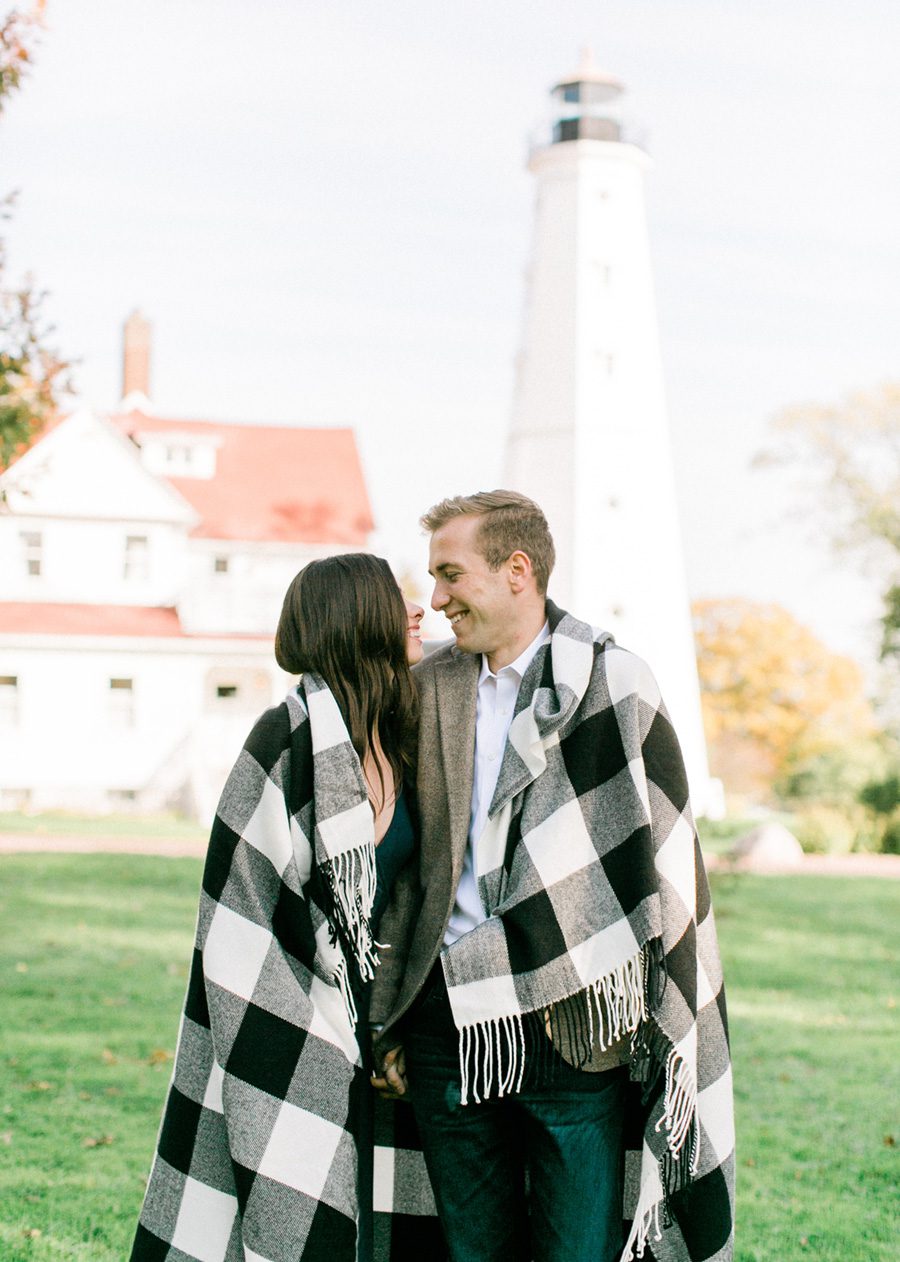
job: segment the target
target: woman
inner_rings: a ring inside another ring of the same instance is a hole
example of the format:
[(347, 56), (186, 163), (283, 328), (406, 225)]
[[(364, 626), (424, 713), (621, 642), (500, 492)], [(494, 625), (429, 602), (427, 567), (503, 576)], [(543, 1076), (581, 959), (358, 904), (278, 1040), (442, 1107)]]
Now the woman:
[[(386, 562), (364, 553), (314, 560), (290, 583), (276, 634), (275, 657), (285, 671), (301, 675), (298, 687), (257, 721), (226, 784), (214, 823), (204, 872), (196, 944), (172, 1080), (131, 1262), (173, 1257), (208, 1262), (368, 1261), (371, 1257), (438, 1257), (430, 1189), (410, 1129), (406, 1106), (378, 1100), (372, 1090), (366, 991), (378, 962), (377, 923), (393, 882), (412, 854), (414, 840), (405, 791), (413, 770), (417, 702), (408, 664), (421, 658), (421, 608), (405, 602)], [(382, 1160), (374, 1170), (375, 1202), (373, 1215), (373, 1149)]]

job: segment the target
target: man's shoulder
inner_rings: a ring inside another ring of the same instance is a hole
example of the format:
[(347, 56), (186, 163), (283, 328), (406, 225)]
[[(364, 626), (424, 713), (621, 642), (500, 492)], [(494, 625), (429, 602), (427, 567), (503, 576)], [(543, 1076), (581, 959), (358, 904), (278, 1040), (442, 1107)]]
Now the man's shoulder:
[(612, 637), (596, 641), (596, 652), (592, 680), (596, 681), (602, 672), (614, 700), (635, 693), (648, 698), (658, 698), (659, 690), (655, 677), (648, 663), (640, 655), (616, 642)]
[(412, 668), (413, 677), (420, 681), (432, 673), (436, 667), (458, 658), (460, 654), (456, 647), (456, 641), (452, 639), (438, 644), (433, 647), (427, 646), (425, 655), (421, 661), (415, 664)]

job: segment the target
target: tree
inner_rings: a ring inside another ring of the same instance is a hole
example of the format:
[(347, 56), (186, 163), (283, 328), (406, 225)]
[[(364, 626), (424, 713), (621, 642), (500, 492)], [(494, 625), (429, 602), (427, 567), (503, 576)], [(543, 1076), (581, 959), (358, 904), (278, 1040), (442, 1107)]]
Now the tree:
[[(5, 246), (0, 238), (0, 472), (28, 446), (53, 416), (66, 389), (65, 377), (68, 366), (46, 342), (51, 330), (44, 325), (40, 310), (44, 295), (36, 290), (30, 277), (18, 286), (11, 286), (8, 279)], [(12, 9), (0, 23), (0, 114), (18, 87), (32, 62), (34, 42), (42, 21), (44, 0), (37, 0), (28, 10)], [(9, 218), (14, 198), (8, 195), (0, 204), (0, 218)]]
[(693, 609), (703, 714), (713, 770), (733, 791), (763, 798), (812, 759), (872, 735), (874, 726), (859, 667), (851, 659), (833, 653), (782, 607), (743, 600), (708, 600), (695, 603)]
[(859, 549), (867, 555), (879, 575), (883, 601), (881, 658), (900, 662), (900, 383), (889, 383), (873, 390), (856, 392), (837, 405), (806, 404), (786, 409), (773, 420), (774, 447), (757, 458), (757, 465), (777, 463), (804, 469), (830, 511), (824, 523), (834, 545)]

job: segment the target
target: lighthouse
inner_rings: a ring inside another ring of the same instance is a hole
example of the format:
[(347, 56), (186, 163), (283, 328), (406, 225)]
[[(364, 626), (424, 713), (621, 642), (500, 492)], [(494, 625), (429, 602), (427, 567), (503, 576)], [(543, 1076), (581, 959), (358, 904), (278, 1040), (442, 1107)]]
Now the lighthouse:
[(552, 88), (550, 124), (529, 155), (536, 186), (534, 241), (526, 283), (525, 315), (505, 460), (505, 484), (530, 496), (544, 509), (557, 546), (557, 562), (548, 595), (574, 615), (612, 632), (618, 643), (646, 658), (656, 675), (681, 742), (696, 810), (715, 811), (715, 792), (709, 776), (673, 472), (645, 211), (645, 176), (651, 164), (645, 151), (629, 139), (622, 112), (623, 83), (596, 67), (588, 51), (577, 70)]

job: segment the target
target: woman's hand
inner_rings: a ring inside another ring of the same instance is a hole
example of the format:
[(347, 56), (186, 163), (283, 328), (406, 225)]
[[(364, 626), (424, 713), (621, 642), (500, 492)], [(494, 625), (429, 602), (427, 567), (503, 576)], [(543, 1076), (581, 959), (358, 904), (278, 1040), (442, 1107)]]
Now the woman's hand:
[(398, 1045), (389, 1050), (382, 1058), (382, 1073), (380, 1077), (373, 1073), (371, 1083), (383, 1098), (390, 1099), (397, 1099), (402, 1097), (406, 1094), (407, 1086), (405, 1068), (405, 1055), (402, 1045)]

